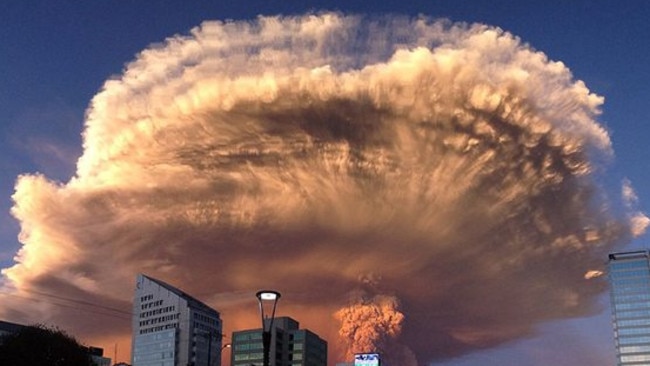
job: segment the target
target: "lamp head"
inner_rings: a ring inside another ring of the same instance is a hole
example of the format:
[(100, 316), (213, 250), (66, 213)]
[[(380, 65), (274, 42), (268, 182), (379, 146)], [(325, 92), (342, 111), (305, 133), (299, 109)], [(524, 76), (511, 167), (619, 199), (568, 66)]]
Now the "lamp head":
[(276, 301), (282, 296), (279, 292), (271, 290), (262, 290), (257, 292), (256, 297), (261, 301)]

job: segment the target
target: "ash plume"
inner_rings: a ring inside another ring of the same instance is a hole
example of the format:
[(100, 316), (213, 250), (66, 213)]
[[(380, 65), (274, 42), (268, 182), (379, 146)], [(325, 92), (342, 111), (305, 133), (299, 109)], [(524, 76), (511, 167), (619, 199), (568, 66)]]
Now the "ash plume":
[[(613, 155), (609, 136), (597, 119), (603, 98), (593, 94), (560, 62), (552, 61), (507, 32), (489, 26), (458, 24), (426, 18), (345, 16), (334, 12), (291, 17), (260, 17), (254, 21), (207, 21), (184, 36), (174, 36), (141, 52), (91, 100), (85, 123), (83, 149), (74, 178), (59, 184), (38, 173), (18, 177), (12, 212), (21, 225), (21, 249), (13, 266), (3, 270), (5, 291), (39, 290), (128, 308), (135, 274), (142, 271), (207, 299), (222, 312), (226, 324), (241, 324), (236, 296), (270, 286), (284, 293), (282, 309), (330, 340), (333, 363), (355, 348), (381, 347), (394, 364), (410, 365), (455, 356), (532, 334), (540, 322), (587, 315), (596, 311), (596, 297), (605, 290), (604, 279), (585, 280), (585, 272), (600, 270), (606, 253), (645, 231), (649, 220), (627, 199), (611, 195), (599, 186), (597, 178)], [(73, 326), (72, 332), (86, 337), (128, 336), (128, 324), (80, 317), (74, 312), (2, 294), (0, 314), (28, 317), (31, 313)], [(374, 273), (372, 288), (358, 278)], [(634, 197), (630, 182), (624, 183), (626, 197)], [(338, 319), (342, 329), (329, 329), (333, 319)]]
[(346, 359), (353, 359), (355, 353), (372, 353), (377, 352), (389, 356), (384, 360), (391, 364), (397, 364), (405, 366), (417, 364), (415, 357), (407, 347), (400, 345), (397, 339), (401, 333), (405, 315), (399, 311), (399, 302), (397, 298), (385, 295), (376, 295), (371, 297), (363, 293), (357, 293), (347, 306), (343, 307), (335, 313), (335, 317), (341, 324), (339, 335), (347, 346)]

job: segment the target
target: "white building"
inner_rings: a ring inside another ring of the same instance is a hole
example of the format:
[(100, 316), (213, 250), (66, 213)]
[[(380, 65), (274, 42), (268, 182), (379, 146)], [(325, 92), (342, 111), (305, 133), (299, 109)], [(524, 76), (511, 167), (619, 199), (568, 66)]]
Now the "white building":
[(132, 328), (133, 332), (132, 345), (132, 366), (220, 366), (221, 362), (222, 323), (218, 312), (180, 290), (162, 281), (140, 274), (137, 278), (133, 304), (133, 313)]

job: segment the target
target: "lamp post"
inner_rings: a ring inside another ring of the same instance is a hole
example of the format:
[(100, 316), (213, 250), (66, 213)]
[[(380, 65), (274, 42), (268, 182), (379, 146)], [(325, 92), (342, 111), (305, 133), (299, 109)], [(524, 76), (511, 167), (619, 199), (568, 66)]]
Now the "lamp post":
[[(269, 290), (263, 290), (257, 292), (256, 296), (259, 303), (260, 313), (262, 322), (263, 360), (263, 366), (270, 366), (269, 359), (271, 336), (271, 331), (273, 328), (273, 324), (277, 302), (281, 296), (280, 292)], [(272, 304), (272, 309), (270, 318), (265, 313), (263, 303)]]
[(223, 352), (224, 349), (226, 348), (230, 348), (232, 345), (229, 343), (227, 343), (223, 345), (222, 346), (219, 353), (219, 359), (221, 360)]

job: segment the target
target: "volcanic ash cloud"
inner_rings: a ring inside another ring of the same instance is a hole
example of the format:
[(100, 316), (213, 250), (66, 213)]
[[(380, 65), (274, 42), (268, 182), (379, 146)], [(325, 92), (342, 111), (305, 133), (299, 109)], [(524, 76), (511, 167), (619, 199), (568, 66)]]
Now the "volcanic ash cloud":
[[(14, 266), (3, 271), (8, 286), (86, 297), (112, 304), (129, 304), (135, 272), (146, 272), (196, 294), (240, 293), (270, 286), (283, 292), (284, 309), (314, 309), (301, 322), (321, 330), (335, 320), (342, 328), (327, 334), (336, 361), (347, 353), (377, 348), (396, 364), (407, 365), (457, 355), (530, 334), (539, 322), (589, 314), (604, 288), (603, 279), (584, 280), (585, 272), (600, 269), (605, 253), (644, 231), (649, 219), (618, 197), (611, 197), (595, 183), (595, 175), (612, 154), (608, 133), (595, 121), (603, 98), (593, 94), (560, 62), (554, 62), (508, 33), (492, 27), (396, 17), (368, 18), (327, 13), (294, 17), (262, 17), (250, 22), (206, 22), (186, 36), (176, 36), (145, 50), (94, 97), (87, 113), (83, 151), (75, 176), (63, 185), (39, 175), (23, 175), (17, 181), (13, 214), (20, 221), (22, 246)], [(63, 309), (48, 309), (61, 323), (74, 317)], [(13, 297), (3, 312), (18, 312), (26, 306)], [(212, 304), (227, 314), (228, 304), (216, 301)], [(106, 321), (105, 329), (118, 326)], [(128, 326), (114, 331), (128, 333)]]

